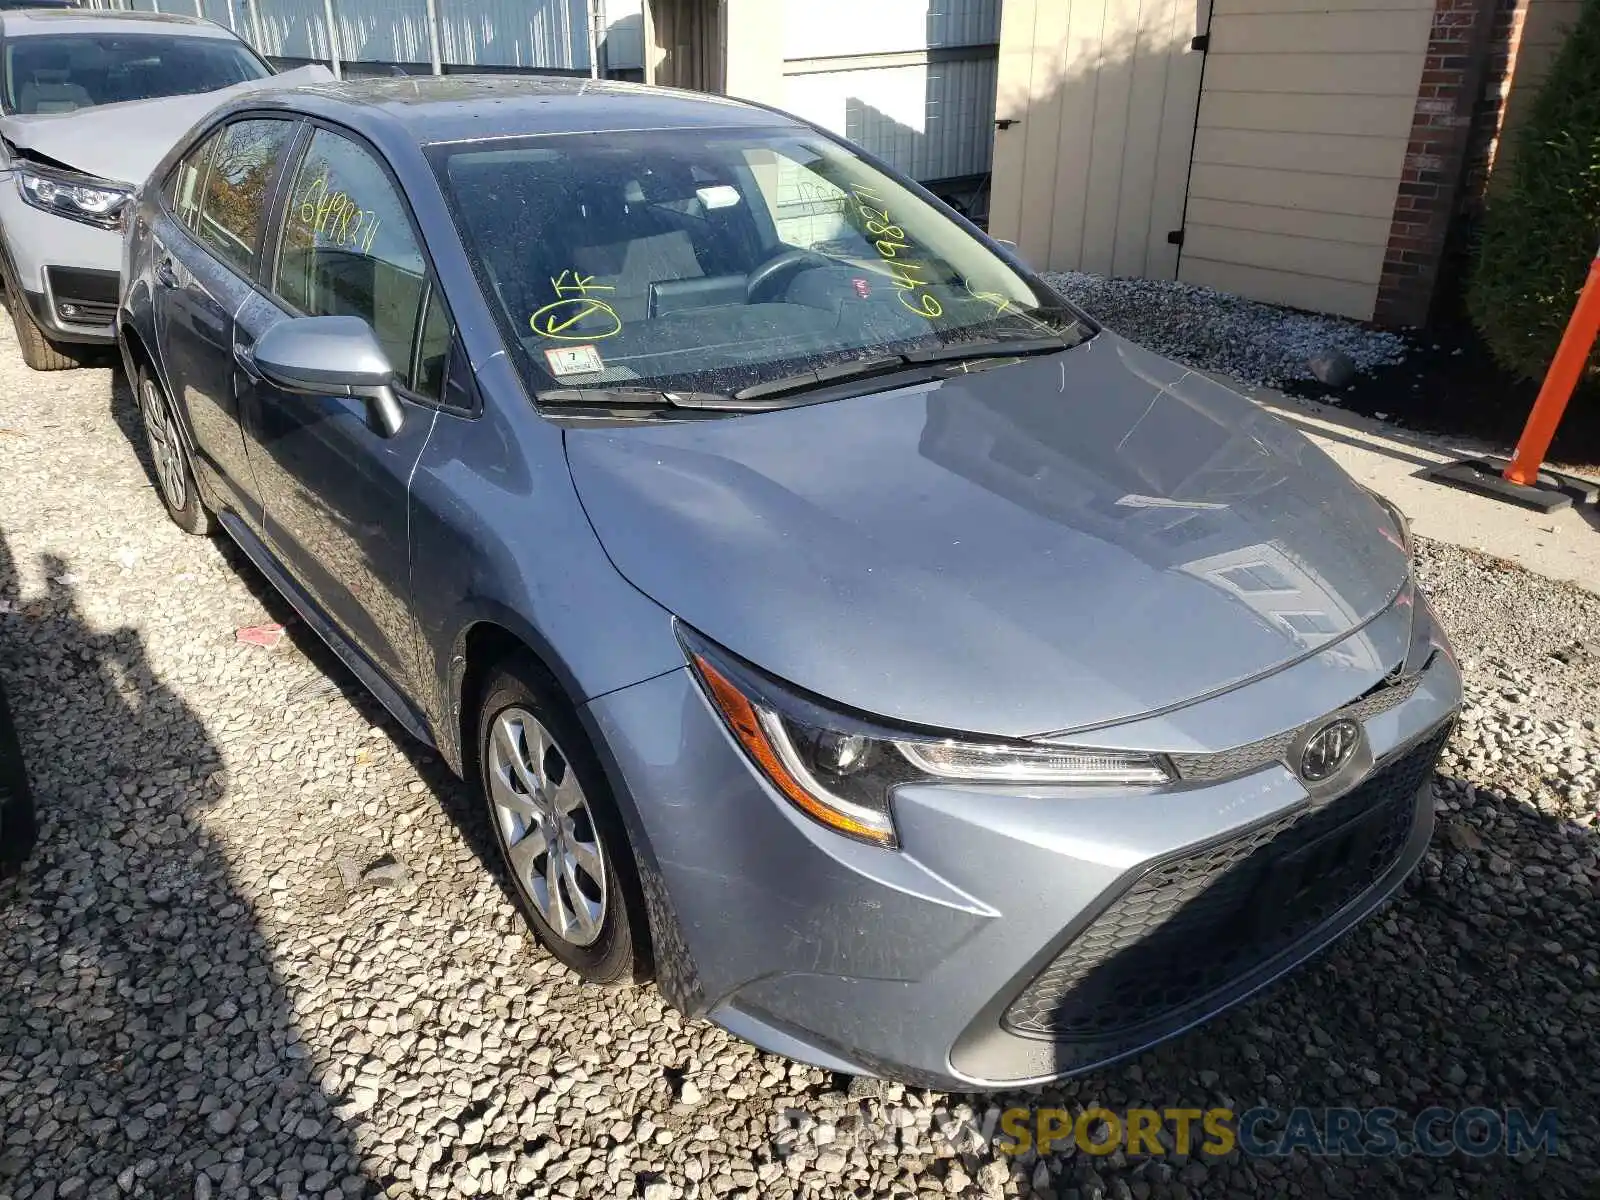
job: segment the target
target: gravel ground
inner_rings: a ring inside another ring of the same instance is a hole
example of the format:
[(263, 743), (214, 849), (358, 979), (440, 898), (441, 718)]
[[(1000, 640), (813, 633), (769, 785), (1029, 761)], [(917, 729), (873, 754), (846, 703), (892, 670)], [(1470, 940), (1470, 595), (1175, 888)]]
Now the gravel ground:
[(1407, 345), (1404, 337), (1345, 319), (1284, 308), (1180, 282), (1129, 278), (1112, 278), (1077, 272), (1045, 272), (1046, 281), (1097, 319), (1128, 338), (1197, 369), (1223, 372), (1252, 385), (1278, 386), (1315, 379), (1307, 364), (1312, 356), (1332, 350), (1346, 354), (1359, 372), (1404, 361)]
[(43, 811), (41, 850), (19, 881), (0, 886), (0, 1200), (84, 1198), (578, 1196), (708, 1197), (1020, 1195), (1090, 1198), (1403, 1195), (1417, 1198), (1591, 1195), (1600, 1108), (1600, 846), (1596, 829), (1600, 600), (1456, 550), (1424, 545), (1420, 568), (1466, 661), (1472, 703), (1443, 765), (1436, 846), (1398, 901), (1327, 955), (1241, 1010), (1133, 1062), (1011, 1102), (1149, 1107), (1387, 1105), (1415, 1113), (1431, 1104), (1560, 1108), (1562, 1151), (1555, 1159), (1162, 1159), (1060, 1155), (1005, 1160), (970, 1134), (927, 1137), (941, 1110), (961, 1119), (987, 1100), (844, 1080), (769, 1056), (665, 1009), (653, 989), (584, 990), (528, 938), (486, 859), (486, 831), (466, 790), (405, 736), (302, 629), (271, 650), (235, 642), (236, 627), (289, 616), (236, 551), (182, 535), (164, 519), (132, 441), (133, 406), (108, 369), (36, 376), (20, 365), (7, 327), (0, 343), (0, 594), (0, 659)]

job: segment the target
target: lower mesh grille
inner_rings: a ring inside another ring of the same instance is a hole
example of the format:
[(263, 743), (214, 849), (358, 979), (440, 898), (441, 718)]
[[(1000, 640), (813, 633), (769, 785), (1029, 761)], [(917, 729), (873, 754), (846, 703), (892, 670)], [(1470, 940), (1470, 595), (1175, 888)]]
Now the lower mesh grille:
[[(118, 300), (119, 274), (114, 272), (53, 266), (47, 268), (51, 293), (60, 319), (69, 323), (85, 325), (110, 325), (115, 319)], [(61, 312), (63, 305), (72, 306), (73, 312)]]
[(1156, 865), (1120, 895), (1032, 981), (1008, 1008), (1003, 1023), (1014, 1032), (1060, 1040), (1103, 1040), (1181, 1015), (1310, 933), (1372, 885), (1399, 859), (1413, 822), (1417, 792), (1431, 775), (1450, 728), (1446, 727), (1379, 768), (1359, 786), (1321, 809), (1285, 815), (1229, 840)]

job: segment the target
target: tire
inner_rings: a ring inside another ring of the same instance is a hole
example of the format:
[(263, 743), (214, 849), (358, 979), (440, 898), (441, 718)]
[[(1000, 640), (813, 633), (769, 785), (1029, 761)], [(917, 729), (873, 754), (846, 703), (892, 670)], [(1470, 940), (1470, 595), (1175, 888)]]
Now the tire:
[(79, 360), (61, 349), (46, 336), (33, 317), (24, 298), (14, 292), (8, 292), (7, 301), (22, 357), (26, 365), (37, 371), (55, 371), (75, 368), (80, 365)]
[[(504, 866), (525, 919), (551, 954), (591, 984), (641, 982), (650, 975), (647, 922), (631, 845), (601, 765), (572, 708), (556, 684), (531, 656), (518, 654), (491, 670), (478, 707), (476, 761), (485, 807)], [(556, 904), (549, 901), (554, 878)]]
[(173, 522), (186, 532), (198, 536), (210, 536), (216, 529), (215, 519), (200, 496), (184, 443), (164, 388), (147, 366), (140, 366), (135, 383), (135, 394), (158, 495)]

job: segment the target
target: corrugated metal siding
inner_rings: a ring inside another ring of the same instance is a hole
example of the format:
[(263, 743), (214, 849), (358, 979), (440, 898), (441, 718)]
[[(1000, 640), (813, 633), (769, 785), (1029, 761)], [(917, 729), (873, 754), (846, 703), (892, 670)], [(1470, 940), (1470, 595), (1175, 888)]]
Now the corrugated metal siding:
[[(443, 56), (446, 63), (507, 67), (532, 67), (585, 70), (590, 66), (585, 0), (438, 0), (443, 36)], [(358, 0), (379, 7), (384, 0)], [(353, 0), (337, 0), (341, 6)]]
[(342, 57), (349, 60), (401, 63), (431, 63), (431, 57), (426, 0), (336, 0), (335, 17), (339, 33), (339, 49)]
[[(252, 20), (258, 27), (262, 40), (256, 48), (269, 57), (328, 60), (331, 52), (325, 13), (322, 0), (253, 0), (257, 11)], [(257, 31), (253, 25), (249, 32), (253, 34)]]
[(995, 60), (975, 59), (917, 65), (789, 75), (786, 105), (793, 112), (842, 135), (917, 179), (936, 179), (983, 173), (989, 167), (995, 91)]
[(202, 16), (226, 28), (239, 31), (243, 24), (244, 16), (242, 11), (228, 0), (202, 0)]
[(605, 14), (607, 26), (604, 47), (606, 64), (613, 69), (638, 69), (643, 67), (643, 25), (642, 0), (605, 0)]
[(846, 137), (919, 180), (934, 180), (985, 174), (991, 161), (1001, 0), (882, 0), (866, 6), (858, 0), (784, 0), (785, 107)]
[[(517, 67), (531, 69), (586, 71), (590, 61), (586, 0), (438, 0), (443, 61), (448, 66)], [(324, 0), (198, 0), (204, 16), (235, 31), (270, 58), (328, 60), (330, 49)], [(426, 0), (333, 0), (343, 60), (424, 64), (431, 61)], [(611, 0), (607, 18), (626, 46), (631, 32), (632, 61), (612, 62), (620, 66), (638, 66), (642, 44), (639, 0)], [(196, 14), (196, 0), (90, 0), (91, 7)]]
[(999, 35), (1000, 0), (882, 0), (866, 5), (857, 0), (788, 0), (785, 10), (784, 57), (795, 59), (883, 53), (938, 47), (970, 46), (996, 43)]

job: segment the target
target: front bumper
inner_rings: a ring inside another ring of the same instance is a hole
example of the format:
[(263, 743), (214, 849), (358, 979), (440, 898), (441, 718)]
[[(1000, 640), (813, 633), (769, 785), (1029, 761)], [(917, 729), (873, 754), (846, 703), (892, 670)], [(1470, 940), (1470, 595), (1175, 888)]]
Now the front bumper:
[(27, 304), (36, 322), (53, 341), (87, 344), (109, 344), (115, 341), (115, 320), (123, 238), (117, 231), (100, 229), (45, 212), (22, 201), (12, 177), (0, 177), (0, 228), (4, 229), (8, 282)]
[[(1206, 1020), (1314, 954), (1378, 906), (1422, 858), (1432, 830), (1432, 767), (1461, 699), (1461, 677), (1443, 648), (1400, 699), (1360, 711), (1374, 767), (1340, 795), (1316, 797), (1278, 760), (1212, 782), (1155, 790), (908, 785), (895, 796), (901, 850), (889, 851), (843, 839), (798, 815), (755, 776), (686, 671), (675, 672), (593, 701), (589, 709), (634, 811), (664, 991), (673, 1002), (775, 1052), (834, 1069), (959, 1090), (1035, 1084), (1122, 1058)], [(1238, 693), (1216, 699), (1234, 725), (1242, 705)], [(1266, 706), (1259, 721), (1282, 715)]]

